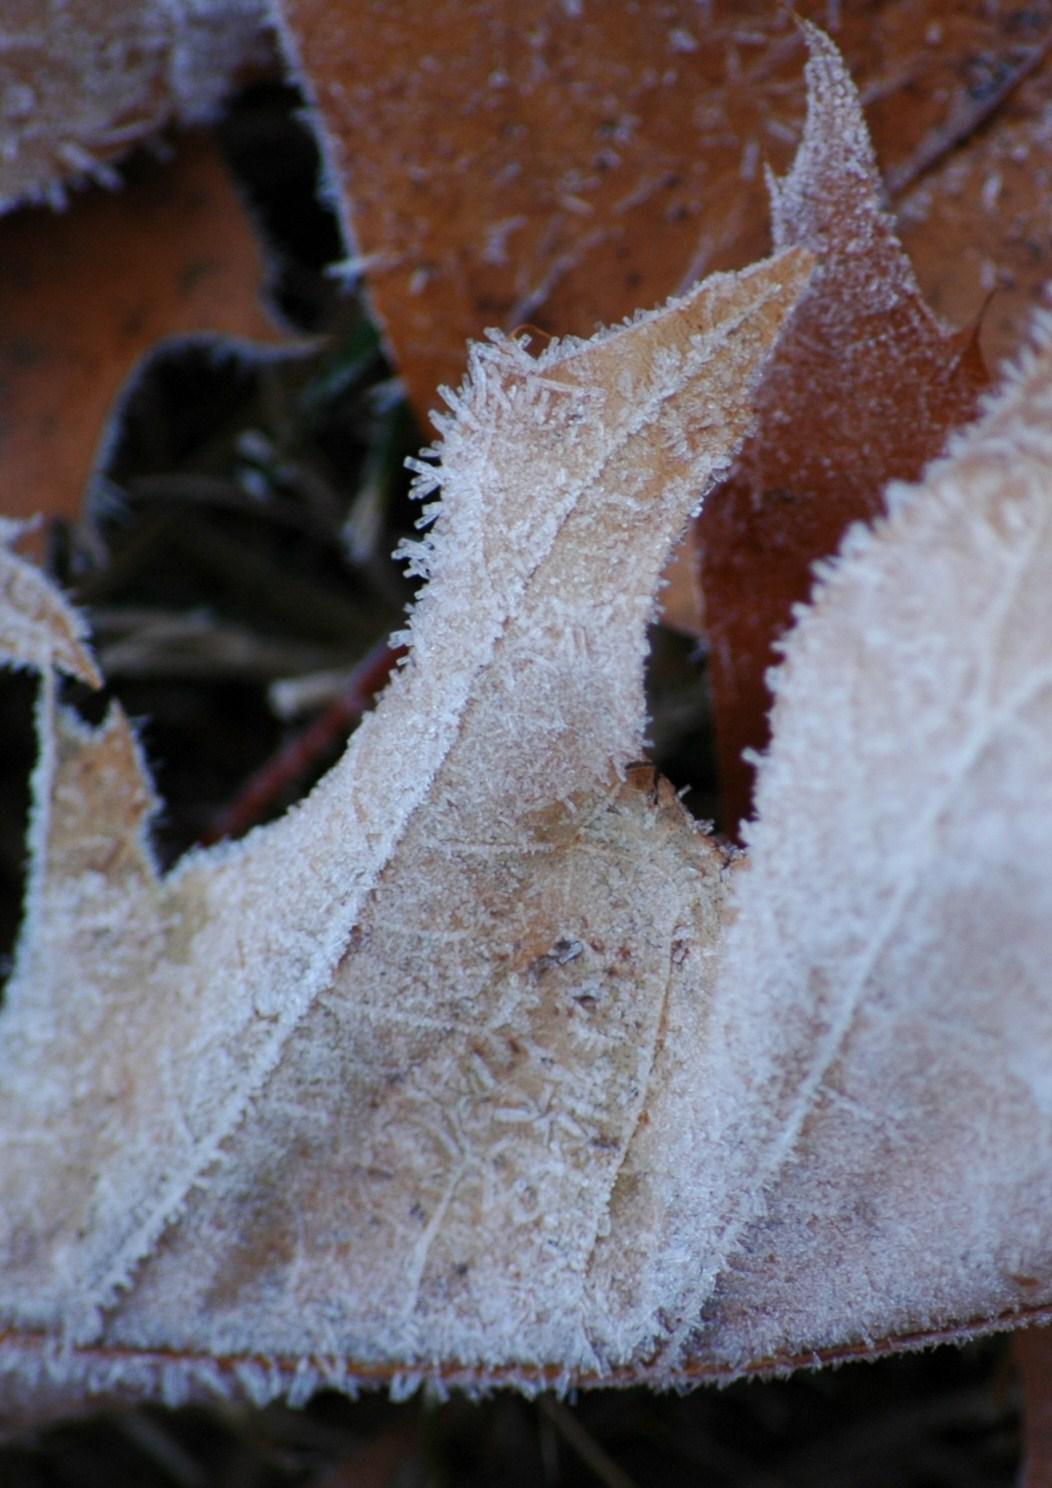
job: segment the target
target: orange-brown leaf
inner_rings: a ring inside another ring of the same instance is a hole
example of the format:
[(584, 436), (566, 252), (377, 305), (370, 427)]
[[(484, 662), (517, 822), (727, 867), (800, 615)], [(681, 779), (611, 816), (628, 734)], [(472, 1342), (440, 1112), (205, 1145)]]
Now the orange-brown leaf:
[(142, 169), (119, 194), (97, 189), (78, 200), (75, 209), (61, 218), (44, 209), (26, 209), (0, 222), (0, 470), (8, 515), (76, 516), (113, 402), (139, 360), (165, 338), (215, 334), (273, 344), (279, 334), (259, 303), (264, 270), (260, 249), (213, 138), (203, 134), (185, 139), (173, 164)]
[[(654, 6), (549, 4), (547, 0), (419, 0), (398, 6), (333, 4), (331, 0), (282, 0), (287, 27), (329, 143), (334, 183), (412, 401), (422, 417), (434, 405), (437, 386), (461, 377), (464, 342), (493, 325), (510, 331), (526, 320), (550, 332), (584, 334), (683, 287), (710, 270), (739, 267), (768, 249), (768, 211), (762, 167), (788, 164), (803, 116), (802, 47), (786, 7), (771, 0), (701, 8), (684, 0)], [(989, 114), (1039, 54), (1052, 26), (1052, 6), (957, 7), (903, 0), (830, 6), (814, 0), (797, 8), (833, 30), (866, 100), (881, 162), (898, 189), (914, 179)]]
[(1030, 1327), (1019, 1332), (1013, 1340), (1013, 1353), (1023, 1392), (1025, 1436), (1024, 1440), (1025, 1458), (1020, 1488), (1052, 1488), (1052, 1327)]
[(792, 173), (775, 188), (775, 235), (779, 243), (803, 242), (820, 256), (821, 268), (770, 364), (758, 396), (757, 427), (743, 449), (734, 476), (711, 495), (698, 522), (725, 825), (730, 829), (750, 810), (752, 769), (742, 752), (765, 744), (770, 697), (765, 673), (777, 659), (775, 644), (790, 624), (793, 607), (810, 593), (814, 561), (834, 552), (850, 522), (871, 519), (883, 509), (883, 487), (892, 478), (913, 479), (942, 446), (948, 431), (971, 416), (986, 379), (970, 335), (946, 335), (923, 301), (891, 220), (879, 207), (880, 186), (857, 97), (830, 41), (811, 30), (813, 95), (803, 145)]
[(1014, 355), (1052, 274), (1052, 233), (1048, 209), (1052, 194), (1052, 59), (1046, 59), (1042, 68), (1021, 85), (988, 127), (944, 159), (900, 200), (897, 213), (900, 229), (925, 294), (934, 311), (954, 325), (981, 320), (980, 337), (984, 355), (991, 366)]

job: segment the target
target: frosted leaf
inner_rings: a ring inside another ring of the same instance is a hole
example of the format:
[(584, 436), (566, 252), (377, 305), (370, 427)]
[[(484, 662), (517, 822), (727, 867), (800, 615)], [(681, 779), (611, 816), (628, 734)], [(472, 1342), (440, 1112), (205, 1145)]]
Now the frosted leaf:
[(771, 181), (774, 238), (780, 247), (802, 244), (817, 254), (815, 277), (758, 389), (756, 423), (730, 480), (713, 494), (697, 524), (724, 816), (729, 831), (751, 810), (752, 769), (743, 753), (765, 745), (770, 698), (765, 679), (779, 635), (790, 625), (793, 606), (811, 594), (813, 563), (835, 551), (848, 524), (880, 514), (888, 479), (915, 479), (943, 447), (948, 431), (973, 417), (986, 376), (969, 337), (942, 330), (921, 295), (909, 260), (882, 205), (882, 189), (858, 94), (836, 47), (820, 30), (807, 25), (809, 108), (800, 150), (786, 178)]
[(732, 1367), (826, 1351), (846, 1356), (898, 1335), (964, 1332), (963, 1324), (1052, 1307), (1052, 1078), (1052, 504), (1052, 323), (1044, 323), (1040, 346), (983, 417), (915, 487), (892, 486), (887, 520), (852, 532), (787, 640), (776, 682), (773, 741), (759, 772), (757, 821), (747, 831), (749, 867), (737, 880), (736, 915), (724, 942), (708, 1040), (696, 1074), (705, 1097), (695, 1156), (712, 1204), (714, 1243), (730, 1260), (687, 1352)]
[(84, 646), (87, 630), (84, 621), (35, 566), (12, 552), (11, 545), (25, 529), (25, 525), (0, 517), (0, 658), (8, 663), (44, 671), (54, 667), (92, 686), (100, 685), (97, 668)]
[(265, 5), (259, 0), (47, 0), (4, 0), (0, 23), (0, 209), (25, 200), (63, 201), (67, 182), (88, 179), (112, 182), (111, 161), (172, 120), (197, 124), (213, 118), (239, 71), (268, 57)]
[[(1049, 997), (1052, 689), (1047, 595), (1052, 591), (1052, 332), (985, 417), (917, 487), (894, 486), (888, 519), (850, 534), (788, 641), (747, 863), (705, 837), (641, 757), (645, 628), (666, 551), (749, 427), (761, 365), (809, 276), (812, 255), (798, 248), (592, 339), (552, 344), (537, 358), (501, 334), (476, 349), (433, 449), (415, 467), (427, 527), (409, 559), (429, 581), (410, 620), (408, 660), (335, 768), (301, 807), (237, 845), (197, 852), (162, 877), (148, 845), (154, 796), (129, 723), (117, 709), (94, 730), (56, 704), (53, 666), (94, 678), (76, 614), (18, 558), (0, 564), (0, 639), (17, 663), (44, 668), (26, 916), (0, 1025), (0, 1401), (9, 1413), (69, 1409), (93, 1393), (174, 1401), (220, 1392), (257, 1400), (382, 1380), (398, 1398), (420, 1383), (559, 1388), (611, 1379), (666, 1385), (896, 1347), (1052, 1314), (1048, 1173), (1052, 1170), (1052, 1001)], [(778, 199), (780, 228), (806, 238), (823, 158), (814, 141)], [(818, 45), (815, 110), (855, 108), (833, 53)], [(845, 173), (872, 193), (858, 136)]]
[[(751, 418), (754, 377), (810, 270), (810, 255), (797, 250), (737, 276), (718, 276), (684, 298), (588, 341), (553, 344), (537, 360), (504, 336), (476, 349), (435, 453), (444, 498), (417, 560), (432, 574), (411, 618), (409, 658), (338, 764), (302, 806), (238, 844), (194, 853), (165, 879), (155, 873), (145, 835), (153, 797), (122, 715), (92, 732), (56, 707), (47, 689), (40, 714), (48, 742), (36, 771), (31, 895), (0, 1030), (0, 1359), (14, 1375), (63, 1343), (45, 1369), (57, 1389), (149, 1376), (155, 1388), (192, 1388), (198, 1355), (239, 1358), (230, 1386), (265, 1394), (288, 1384), (290, 1361), (334, 1358), (342, 1369), (425, 1371), (458, 1360), (479, 1371), (547, 1364), (576, 1371), (648, 1346), (660, 1324), (630, 1293), (655, 1298), (679, 1283), (677, 1109), (689, 1092), (685, 1051), (697, 1045), (725, 881), (725, 858), (638, 760), (642, 752), (644, 635), (663, 558), (706, 488), (730, 459)], [(638, 1172), (629, 1153), (642, 1128), (668, 1131), (664, 1160)], [(285, 1361), (269, 1372), (252, 1355)]]

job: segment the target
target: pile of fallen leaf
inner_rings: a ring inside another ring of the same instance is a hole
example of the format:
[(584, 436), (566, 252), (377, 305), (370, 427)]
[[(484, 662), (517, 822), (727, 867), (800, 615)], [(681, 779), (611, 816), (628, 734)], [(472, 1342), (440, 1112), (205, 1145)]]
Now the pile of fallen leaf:
[[(843, 7), (835, 47), (822, 31), (801, 32), (769, 6), (723, 20), (670, 4), (641, 24), (630, 7), (443, 5), (413, 18), (288, 0), (281, 38), (311, 99), (348, 241), (342, 277), (364, 279), (399, 374), (420, 413), (460, 380), (464, 341), (493, 324), (414, 472), (423, 530), (399, 546), (419, 590), (407, 629), (385, 644), (399, 601), (382, 545), (407, 523), (392, 486), (408, 423), (395, 394), (355, 400), (353, 501), (325, 475), (341, 458), (336, 405), (366, 380), (376, 347), (353, 312), (337, 340), (240, 355), (246, 397), (295, 410), (314, 438), (243, 436), (167, 488), (135, 483), (133, 395), (100, 441), (106, 406), (137, 357), (165, 333), (259, 334), (250, 238), (209, 143), (181, 149), (170, 171), (54, 223), (28, 212), (7, 221), (2, 459), (31, 504), (73, 519), (86, 481), (89, 499), (65, 557), (55, 527), (45, 562), (78, 589), (110, 666), (166, 676), (204, 666), (218, 688), (282, 678), (243, 729), (271, 754), (287, 699), (337, 694), (319, 732), (328, 747), (384, 693), (304, 801), (235, 845), (198, 846), (271, 814), (321, 760), (317, 729), (223, 809), (216, 800), (158, 857), (156, 788), (125, 710), (84, 700), (101, 681), (82, 612), (27, 558), (4, 552), (0, 636), (13, 663), (40, 673), (25, 909), (0, 1022), (0, 1369), (7, 1412), (37, 1418), (97, 1399), (309, 1396), (321, 1387), (670, 1385), (867, 1357), (1049, 1318), (1049, 1244), (1052, 844), (1049, 624), (1052, 355), (1047, 328), (985, 407), (979, 397), (1021, 347), (1046, 268), (1044, 64), (1052, 23), (1041, 8), (945, 16), (921, 6)], [(655, 597), (705, 647), (721, 773), (720, 822), (747, 850), (701, 830), (647, 759), (644, 665)], [(10, 195), (44, 194), (74, 170), (103, 170), (132, 85), (118, 77), (113, 101), (95, 85), (79, 145), (14, 122)], [(119, 527), (136, 502), (153, 506), (143, 543), (162, 559), (164, 600), (105, 612)], [(120, 49), (167, 76), (164, 114), (212, 110), (218, 93), (185, 94), (189, 31), (129, 40), (145, 11), (108, 13)], [(261, 18), (247, 3), (214, 7), (235, 77), (267, 65)], [(180, 572), (204, 544), (218, 588), (197, 608)], [(228, 576), (266, 599), (267, 625), (238, 625)], [(14, 97), (48, 72), (11, 49)], [(1041, 1380), (1041, 1334), (1020, 1353)], [(210, 513), (186, 529), (182, 504)]]

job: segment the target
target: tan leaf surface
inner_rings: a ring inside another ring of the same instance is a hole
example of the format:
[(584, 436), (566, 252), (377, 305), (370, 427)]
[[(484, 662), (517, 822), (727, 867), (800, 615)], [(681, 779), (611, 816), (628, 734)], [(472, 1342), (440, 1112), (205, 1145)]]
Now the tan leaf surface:
[(77, 179), (108, 179), (108, 163), (171, 120), (197, 125), (211, 120), (239, 70), (265, 62), (270, 54), (262, 0), (42, 0), (3, 0), (0, 27), (0, 210), (28, 199), (62, 203), (66, 184)]
[(279, 334), (259, 304), (264, 268), (261, 251), (214, 139), (203, 133), (184, 138), (172, 164), (141, 172), (119, 194), (98, 189), (78, 199), (74, 210), (61, 218), (40, 209), (27, 209), (0, 221), (0, 470), (8, 515), (77, 516), (112, 404), (139, 361), (165, 338), (212, 334), (272, 344)]
[(25, 530), (25, 525), (0, 517), (0, 657), (7, 663), (47, 672), (54, 667), (90, 685), (99, 685), (100, 679), (95, 664), (83, 645), (87, 632), (84, 622), (36, 567), (11, 550), (11, 545)]
[[(32, 834), (36, 853), (31, 900), (0, 1027), (4, 1058), (0, 1080), (0, 1348), (8, 1404), (62, 1385), (187, 1390), (201, 1379), (220, 1384), (217, 1356), (268, 1356), (272, 1375), (245, 1366), (226, 1386), (274, 1388), (361, 1372), (465, 1363), (476, 1373), (551, 1364), (565, 1373), (635, 1353), (663, 1329), (655, 1311), (694, 1271), (679, 1195), (685, 1120), (725, 882), (725, 859), (639, 759), (643, 750), (645, 628), (666, 549), (749, 425), (754, 377), (810, 270), (810, 255), (796, 251), (744, 275), (711, 280), (682, 301), (587, 342), (554, 343), (537, 358), (504, 337), (477, 349), (432, 464), (420, 464), (421, 495), (444, 484), (437, 529), (409, 554), (415, 572), (434, 575), (412, 615), (410, 658), (337, 766), (302, 807), (238, 845), (198, 852), (160, 880), (143, 837), (153, 797), (120, 713), (94, 734), (46, 701)], [(662, 1134), (660, 1159), (625, 1176), (628, 1153), (643, 1133)]]

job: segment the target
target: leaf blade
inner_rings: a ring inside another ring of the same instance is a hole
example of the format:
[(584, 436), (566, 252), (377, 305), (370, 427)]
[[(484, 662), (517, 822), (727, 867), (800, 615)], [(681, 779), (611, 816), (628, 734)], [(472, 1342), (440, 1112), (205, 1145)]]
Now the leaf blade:
[[(773, 742), (761, 770), (757, 823), (748, 829), (750, 868), (739, 880), (738, 917), (728, 932), (717, 995), (723, 1064), (705, 1064), (718, 1105), (723, 1082), (748, 1081), (767, 1090), (762, 1136), (752, 1125), (749, 1173), (733, 1161), (723, 1175), (732, 1196), (714, 1206), (737, 1227), (724, 1278), (697, 1346), (734, 1361), (825, 1348), (846, 1334), (855, 1344), (1048, 1305), (1047, 1176), (1052, 1159), (1052, 1117), (1046, 1076), (1052, 1017), (1047, 985), (1052, 688), (1047, 649), (1052, 520), (1047, 478), (1052, 420), (1052, 353), (1046, 324), (1037, 352), (918, 488), (892, 488), (889, 515), (869, 533), (855, 528), (788, 640), (777, 681)], [(777, 1053), (769, 1027), (777, 1008)]]
[[(341, 761), (303, 807), (237, 845), (195, 854), (164, 882), (150, 878), (122, 901), (128, 945), (149, 941), (149, 975), (98, 973), (77, 1021), (47, 1012), (52, 1060), (81, 1069), (78, 1088), (92, 1085), (82, 1059), (96, 1057), (116, 1107), (107, 1123), (78, 1122), (77, 1162), (59, 1174), (31, 1161), (43, 1132), (61, 1129), (62, 1090), (46, 1086), (31, 1011), (34, 979), (45, 978), (55, 1008), (70, 996), (69, 949), (50, 927), (45, 956), (24, 942), (16, 971), (17, 995), (2, 1015), (9, 1053), (3, 1073), (5, 1312), (25, 1325), (45, 1318), (75, 1338), (116, 1341), (124, 1323), (141, 1344), (171, 1341), (193, 1318), (217, 1351), (226, 1325), (246, 1353), (255, 1336), (238, 1331), (239, 1308), (187, 1308), (185, 1289), (207, 1284), (208, 1270), (193, 1243), (163, 1301), (140, 1277), (130, 1300), (119, 1301), (174, 1220), (179, 1238), (202, 1212), (214, 1216), (194, 1243), (229, 1237), (218, 1267), (237, 1270), (239, 1211), (248, 1230), (267, 1227), (258, 1194), (282, 1189), (263, 1178), (240, 1208), (208, 1209), (227, 1177), (276, 1170), (288, 1185), (308, 1177), (289, 1149), (297, 1088), (319, 1096), (301, 1116), (309, 1147), (325, 1106), (329, 1021), (343, 1016), (346, 1048), (373, 1050), (359, 1099), (383, 1105), (386, 1038), (400, 1048), (397, 1024), (372, 1036), (392, 967), (400, 966), (425, 1048), (433, 1032), (426, 1001), (471, 1001), (455, 954), (421, 1007), (418, 972), (392, 954), (374, 961), (375, 983), (332, 982), (335, 967), (388, 918), (410, 918), (414, 896), (429, 896), (438, 924), (468, 913), (474, 898), (488, 894), (512, 910), (522, 842), (543, 861), (545, 832), (588, 838), (591, 800), (600, 836), (626, 814), (633, 831), (662, 816), (645, 802), (623, 808), (608, 782), (640, 746), (645, 624), (664, 551), (751, 419), (751, 382), (810, 268), (809, 255), (793, 252), (736, 279), (728, 276), (595, 341), (550, 348), (536, 363), (510, 342), (482, 351), (442, 438), (447, 482), (444, 513), (427, 557), (434, 576), (413, 614), (410, 659)], [(642, 996), (638, 994), (650, 1031), (632, 1045), (614, 1007), (610, 1059), (626, 1092), (622, 1131), (595, 1172), (610, 1170), (633, 1128), (662, 1003)], [(367, 1287), (351, 1293), (344, 1351), (429, 1350), (427, 1326), (411, 1309), (402, 1335), (370, 1311)], [(608, 557), (599, 631), (607, 663), (578, 698), (563, 693), (579, 671), (581, 633), (596, 633), (597, 597), (580, 577)], [(531, 963), (561, 935), (557, 923), (522, 965), (523, 946), (504, 993), (531, 1023)], [(324, 1306), (288, 1309), (280, 1289), (268, 1325), (297, 1328), (303, 1315), (326, 1337)], [(602, 862), (625, 851), (583, 848), (603, 904), (624, 896)], [(677, 805), (665, 804), (670, 852), (696, 841)], [(509, 1346), (514, 1332), (481, 1321), (472, 1348)], [(251, 1291), (286, 1254), (261, 1242)], [(278, 1121), (261, 1150), (230, 1158), (266, 1119)], [(492, 522), (483, 522), (484, 501), (503, 523), (500, 566), (494, 566)], [(288, 1097), (274, 1093), (296, 1041), (298, 1063)], [(447, 1032), (463, 1055), (464, 1019), (446, 1010)], [(648, 957), (659, 969), (667, 952), (640, 927)], [(430, 881), (444, 853), (455, 858), (456, 873)], [(534, 910), (547, 925), (555, 911), (538, 888)], [(713, 851), (691, 845), (706, 876)], [(53, 884), (59, 900), (86, 887)], [(610, 1102), (587, 1093), (600, 1120)], [(486, 956), (470, 975), (487, 984)], [(500, 772), (482, 747), (505, 754)], [(575, 1275), (591, 1242), (587, 1223)], [(405, 1268), (405, 1230), (394, 1258)], [(117, 1308), (102, 1333), (100, 1309)], [(562, 876), (550, 894), (565, 905)], [(448, 1303), (434, 1327), (451, 1323)]]

